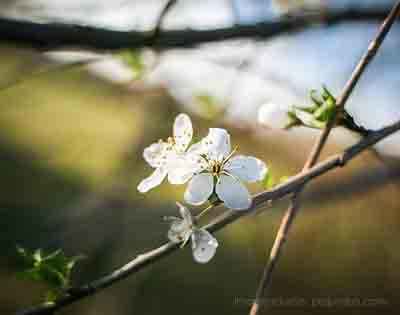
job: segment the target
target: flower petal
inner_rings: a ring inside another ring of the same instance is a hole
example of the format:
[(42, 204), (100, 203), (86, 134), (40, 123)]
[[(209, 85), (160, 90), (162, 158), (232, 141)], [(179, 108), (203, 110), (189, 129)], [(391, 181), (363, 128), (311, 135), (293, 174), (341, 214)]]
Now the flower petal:
[(207, 158), (216, 160), (227, 156), (231, 151), (230, 135), (225, 129), (217, 128), (209, 128), (209, 134), (200, 141), (194, 144), (189, 148), (188, 152), (199, 155), (205, 154), (209, 157)]
[(196, 262), (201, 263), (206, 263), (212, 259), (216, 252), (218, 245), (217, 241), (207, 230), (203, 229), (196, 229), (192, 235), (192, 246), (193, 256)]
[(221, 175), (216, 185), (216, 192), (218, 196), (224, 203), (227, 207), (236, 210), (244, 210), (249, 208), (251, 204), (252, 200), (248, 190), (240, 181), (232, 176), (225, 175)]
[(224, 168), (228, 172), (241, 180), (249, 182), (253, 182), (263, 180), (268, 170), (266, 164), (262, 161), (254, 157), (248, 156), (238, 155), (229, 160), (226, 164)]
[(191, 213), (188, 208), (184, 206), (178, 202), (176, 202), (176, 203), (179, 208), (179, 209), (181, 216), (186, 223), (187, 221), (188, 226), (192, 226), (193, 224), (193, 218)]
[(185, 201), (193, 205), (198, 205), (202, 204), (208, 200), (213, 191), (214, 186), (213, 177), (210, 173), (202, 173), (196, 175), (191, 179), (185, 192), (184, 197)]
[(178, 149), (180, 152), (184, 152), (187, 148), (192, 139), (193, 134), (193, 130), (192, 123), (189, 116), (186, 114), (181, 113), (177, 116), (174, 123), (173, 129), (173, 133), (175, 141), (175, 145)]
[(157, 168), (164, 164), (166, 159), (166, 149), (165, 151), (167, 144), (164, 142), (158, 142), (152, 144), (144, 149), (143, 156), (147, 163), (154, 168)]
[(228, 132), (224, 129), (220, 128), (210, 128), (207, 137), (203, 139), (206, 150), (206, 154), (208, 154), (211, 159), (219, 159), (221, 156), (224, 157), (228, 156), (231, 151), (231, 147), (230, 136)]
[(193, 154), (188, 153), (184, 154), (169, 159), (167, 164), (168, 172), (168, 181), (172, 184), (177, 184), (177, 185), (186, 183), (195, 173), (198, 173), (205, 169), (207, 165), (203, 158), (200, 157)]
[(176, 185), (180, 185), (185, 183), (192, 177), (194, 173), (190, 168), (185, 167), (181, 167), (179, 168), (173, 168), (169, 169), (168, 174), (168, 180), (170, 184)]
[(137, 188), (139, 192), (144, 193), (157, 186), (160, 185), (164, 178), (166, 177), (167, 173), (166, 169), (162, 168), (157, 168), (150, 176), (141, 181)]

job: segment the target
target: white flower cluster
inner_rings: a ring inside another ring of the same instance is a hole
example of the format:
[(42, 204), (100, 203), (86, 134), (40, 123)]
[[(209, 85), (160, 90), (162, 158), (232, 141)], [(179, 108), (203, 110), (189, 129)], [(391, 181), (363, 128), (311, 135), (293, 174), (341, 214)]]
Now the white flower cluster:
[(155, 168), (154, 172), (138, 185), (138, 190), (143, 193), (159, 185), (166, 176), (171, 184), (182, 184), (189, 183), (184, 195), (185, 202), (194, 205), (200, 205), (206, 202), (215, 193), (219, 200), (223, 201), (227, 207), (237, 210), (245, 210), (251, 206), (251, 195), (241, 181), (252, 182), (260, 181), (265, 177), (267, 170), (265, 163), (255, 157), (240, 155), (234, 156), (236, 149), (231, 149), (230, 135), (225, 129), (215, 128), (210, 128), (209, 133), (206, 137), (189, 147), (193, 134), (191, 119), (185, 114), (180, 114), (176, 117), (173, 129), (173, 137), (169, 137), (166, 141), (160, 141), (151, 145), (144, 150), (144, 158), (151, 167)]
[[(236, 210), (246, 210), (251, 206), (252, 200), (250, 193), (242, 182), (254, 182), (264, 180), (268, 170), (264, 162), (254, 157), (241, 155), (234, 156), (236, 148), (232, 150), (229, 133), (225, 129), (217, 128), (210, 128), (208, 135), (197, 143), (190, 145), (193, 135), (193, 128), (189, 116), (185, 114), (179, 114), (175, 120), (173, 128), (173, 135), (165, 141), (161, 140), (152, 144), (144, 150), (143, 156), (147, 163), (155, 169), (151, 175), (140, 182), (138, 190), (144, 193), (157, 186), (167, 177), (169, 183), (176, 185), (188, 183), (183, 199), (190, 205), (200, 205), (211, 200), (220, 200), (229, 208)], [(213, 255), (206, 254), (214, 248), (214, 252), (218, 243), (208, 232), (202, 229), (195, 228), (189, 210), (180, 205), (183, 220), (175, 218), (171, 227), (169, 234), (171, 241), (187, 241), (191, 236), (195, 260), (199, 262), (207, 262)], [(208, 259), (202, 258), (198, 251), (202, 252)], [(179, 234), (180, 238), (170, 236)]]

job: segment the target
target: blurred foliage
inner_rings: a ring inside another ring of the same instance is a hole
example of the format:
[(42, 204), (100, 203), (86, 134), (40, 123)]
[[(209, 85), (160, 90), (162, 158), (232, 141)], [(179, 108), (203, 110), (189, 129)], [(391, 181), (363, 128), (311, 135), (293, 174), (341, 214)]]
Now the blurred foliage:
[(140, 50), (134, 50), (130, 49), (132, 50), (126, 50), (120, 53), (119, 55), (123, 62), (131, 69), (135, 79), (140, 79), (143, 75), (146, 68), (146, 66), (143, 60)]
[(198, 104), (200, 114), (205, 118), (210, 120), (218, 118), (218, 116), (222, 116), (223, 114), (223, 106), (221, 105), (219, 100), (215, 97), (209, 94), (200, 93), (194, 96), (197, 106)]

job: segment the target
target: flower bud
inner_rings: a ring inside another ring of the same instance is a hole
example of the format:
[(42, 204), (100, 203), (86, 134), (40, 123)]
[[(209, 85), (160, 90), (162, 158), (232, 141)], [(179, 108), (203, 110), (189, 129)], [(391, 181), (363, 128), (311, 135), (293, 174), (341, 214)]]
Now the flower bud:
[(273, 103), (266, 103), (261, 106), (258, 111), (258, 122), (263, 125), (276, 129), (283, 129), (287, 127), (291, 122), (288, 112), (290, 111), (290, 107), (282, 105), (278, 105)]

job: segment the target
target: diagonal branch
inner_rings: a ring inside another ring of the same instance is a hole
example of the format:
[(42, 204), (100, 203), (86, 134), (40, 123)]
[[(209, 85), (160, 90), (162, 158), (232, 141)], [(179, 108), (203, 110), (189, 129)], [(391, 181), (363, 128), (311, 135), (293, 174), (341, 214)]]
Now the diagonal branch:
[[(283, 18), (275, 21), (268, 21), (251, 25), (237, 25), (221, 28), (205, 30), (197, 30), (191, 29), (163, 31), (156, 27), (156, 38), (153, 31), (121, 31), (81, 25), (54, 23), (42, 23), (30, 21), (16, 20), (0, 17), (0, 25), (1, 41), (7, 41), (43, 49), (52, 49), (70, 47), (76, 47), (105, 50), (115, 50), (129, 48), (138, 48), (151, 47), (159, 49), (180, 48), (186, 48), (203, 43), (242, 38), (268, 39), (289, 32), (298, 31), (308, 27), (321, 24), (330, 25), (348, 21), (373, 21), (380, 20), (386, 16), (388, 9), (376, 9), (372, 10), (358, 9), (350, 9), (314, 14), (306, 14)], [(164, 12), (160, 17), (164, 17), (175, 2), (174, 0), (170, 6), (166, 6)]]
[[(246, 211), (237, 211), (229, 210), (218, 216), (209, 224), (206, 227), (209, 231), (214, 233), (235, 222), (242, 217), (254, 213), (259, 208), (268, 202), (280, 199), (290, 193), (297, 191), (307, 183), (313, 179), (322, 175), (334, 169), (345, 166), (352, 159), (381, 140), (400, 130), (400, 121), (377, 131), (372, 132), (366, 137), (340, 154), (335, 155), (318, 164), (310, 169), (288, 179), (285, 183), (281, 184), (270, 190), (266, 191), (254, 196), (252, 206)], [(16, 315), (25, 315), (52, 314), (56, 311), (65, 307), (84, 298), (92, 295), (120, 281), (167, 256), (179, 249), (179, 245), (170, 242), (141, 255), (107, 275), (92, 282), (79, 287), (70, 289), (65, 296), (57, 300), (52, 304), (41, 305), (19, 311)]]
[[(303, 168), (302, 172), (309, 170), (317, 161), (332, 129), (336, 121), (336, 117), (344, 108), (345, 104), (358, 82), (361, 76), (380, 48), (382, 43), (400, 12), (400, 2), (396, 2), (391, 11), (380, 27), (377, 36), (373, 39), (364, 55), (356, 66), (350, 78), (347, 82), (336, 104), (336, 111), (331, 119), (328, 121), (326, 126), (317, 140)], [(260, 307), (260, 302), (269, 286), (271, 285), (273, 272), (282, 250), (284, 244), (288, 236), (290, 228), (299, 209), (300, 204), (299, 200), (301, 191), (305, 186), (301, 186), (293, 195), (291, 204), (287, 210), (282, 220), (278, 231), (267, 263), (264, 269), (261, 280), (258, 287), (255, 299), (250, 310), (250, 315), (257, 315)]]

